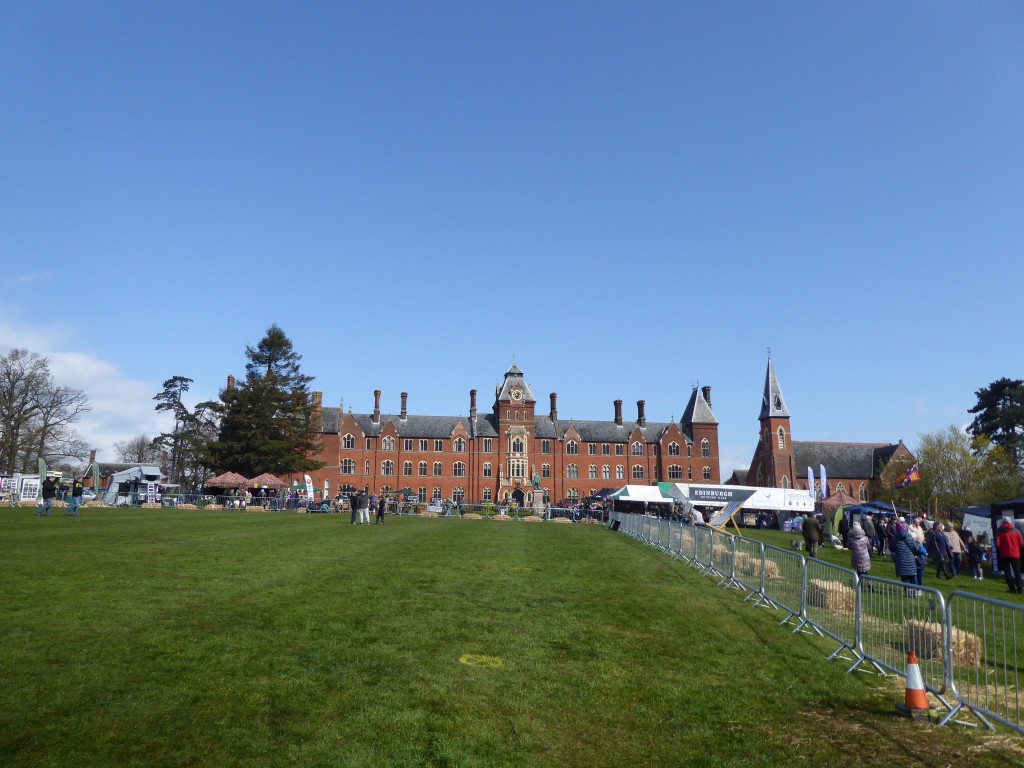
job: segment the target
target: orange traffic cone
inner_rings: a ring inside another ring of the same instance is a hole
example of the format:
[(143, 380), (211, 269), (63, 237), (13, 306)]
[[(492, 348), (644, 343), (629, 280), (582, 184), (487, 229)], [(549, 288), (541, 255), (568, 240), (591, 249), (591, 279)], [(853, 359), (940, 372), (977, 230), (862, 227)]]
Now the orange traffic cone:
[(908, 654), (906, 680), (905, 703), (897, 705), (897, 709), (906, 716), (923, 719), (927, 719), (930, 709), (918, 661), (915, 652), (911, 650)]

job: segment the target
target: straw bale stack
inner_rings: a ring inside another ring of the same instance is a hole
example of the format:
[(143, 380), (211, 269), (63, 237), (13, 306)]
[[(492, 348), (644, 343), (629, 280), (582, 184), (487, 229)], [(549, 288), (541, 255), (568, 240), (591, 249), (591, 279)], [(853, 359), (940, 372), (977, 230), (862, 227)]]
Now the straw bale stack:
[(856, 609), (856, 590), (839, 582), (811, 578), (808, 582), (808, 604), (823, 609), (845, 613), (853, 613)]
[(462, 515), (463, 519), (481, 519), (481, 515), (477, 513), (469, 512)]
[[(737, 552), (735, 556), (735, 564), (737, 569), (745, 573), (752, 573), (755, 577), (760, 577), (761, 573), (762, 562), (760, 557), (756, 557), (746, 552)], [(765, 564), (766, 578), (779, 578), (780, 574), (777, 564), (773, 561), (766, 559)]]
[(180, 509), (187, 509), (194, 510), (198, 507), (194, 504), (188, 503), (184, 503), (177, 506)]
[(509, 521), (513, 518), (506, 514), (497, 514), (493, 516), (493, 520), (500, 521)]
[(529, 515), (522, 518), (521, 517), (521, 521), (526, 522), (541, 522), (542, 518), (538, 516), (534, 515)]
[(551, 521), (558, 524), (570, 524), (573, 522), (567, 518), (555, 518)]
[(161, 504), (152, 502), (146, 502), (141, 505), (141, 508), (146, 509), (157, 509), (161, 508)]
[(594, 525), (602, 525), (603, 523), (602, 521), (596, 518), (585, 518), (581, 521), (583, 524)]
[[(913, 651), (919, 659), (943, 661), (942, 634), (942, 624), (917, 620), (907, 620), (904, 625), (904, 642), (907, 652)], [(969, 667), (980, 667), (982, 651), (982, 640), (977, 636), (954, 626), (950, 640), (954, 666)]]
[(216, 511), (223, 510), (225, 506), (218, 504), (210, 504), (205, 507), (205, 510), (210, 511)]

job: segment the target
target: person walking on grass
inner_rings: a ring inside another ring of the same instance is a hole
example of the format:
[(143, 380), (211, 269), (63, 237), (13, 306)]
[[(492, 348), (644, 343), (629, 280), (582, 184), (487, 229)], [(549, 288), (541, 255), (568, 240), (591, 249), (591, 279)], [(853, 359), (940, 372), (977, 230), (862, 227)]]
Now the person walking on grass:
[(73, 516), (78, 516), (78, 511), (84, 490), (84, 478), (76, 478), (73, 479), (69, 504), (66, 511), (66, 515)]
[[(917, 585), (917, 556), (918, 544), (909, 533), (905, 524), (897, 521), (894, 530), (894, 534), (889, 545), (896, 572), (902, 582), (911, 585)], [(908, 590), (908, 596), (915, 597), (921, 594), (915, 590)]]
[(973, 534), (969, 532), (967, 534), (967, 557), (972, 577), (977, 580), (983, 580), (982, 564), (983, 556), (981, 548)]
[(358, 516), (360, 525), (369, 524), (370, 520), (369, 515), (369, 508), (370, 500), (368, 492), (368, 488), (364, 488), (363, 492), (359, 493), (358, 506)]
[(950, 551), (950, 565), (952, 573), (954, 577), (959, 576), (959, 572), (961, 568), (964, 550), (963, 541), (960, 536), (951, 523), (943, 526), (943, 534), (947, 541)]
[(802, 531), (808, 555), (813, 558), (817, 558), (817, 551), (821, 540), (822, 530), (820, 523), (814, 515), (808, 513), (804, 515), (804, 519), (802, 525)]
[(857, 573), (859, 578), (867, 575), (871, 567), (871, 561), (872, 543), (859, 522), (855, 522), (851, 527), (848, 536), (848, 546), (851, 552), (851, 566)]
[(995, 544), (999, 562), (999, 566), (1003, 571), (1010, 592), (1016, 594), (1024, 593), (1024, 583), (1022, 583), (1021, 564), (1021, 553), (1024, 546), (1024, 540), (1014, 526), (1011, 520), (1004, 518), (996, 535)]
[(41, 490), (42, 496), (41, 502), (36, 512), (36, 516), (49, 516), (52, 503), (56, 495), (57, 485), (56, 477), (46, 477), (43, 482)]
[(949, 544), (944, 533), (944, 528), (942, 523), (936, 522), (931, 529), (932, 537), (932, 546), (928, 553), (935, 559), (937, 569), (936, 574), (936, 578), (946, 578), (951, 580), (954, 576), (950, 569), (950, 562), (952, 557)]

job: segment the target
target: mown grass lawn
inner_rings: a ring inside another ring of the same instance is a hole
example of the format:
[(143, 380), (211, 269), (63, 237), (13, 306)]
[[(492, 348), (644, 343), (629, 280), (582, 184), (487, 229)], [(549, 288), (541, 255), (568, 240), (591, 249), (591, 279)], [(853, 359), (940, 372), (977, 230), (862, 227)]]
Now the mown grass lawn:
[(36, 519), (28, 508), (0, 511), (0, 766), (807, 766), (1014, 765), (1022, 763), (1021, 737), (954, 727), (940, 729), (898, 719), (893, 705), (902, 698), (902, 682), (866, 674), (845, 675), (846, 664), (823, 661), (832, 646), (778, 627), (779, 615), (744, 603), (682, 564), (600, 526), (390, 517), (384, 527), (350, 526), (348, 516), (287, 513), (85, 510), (81, 518)]

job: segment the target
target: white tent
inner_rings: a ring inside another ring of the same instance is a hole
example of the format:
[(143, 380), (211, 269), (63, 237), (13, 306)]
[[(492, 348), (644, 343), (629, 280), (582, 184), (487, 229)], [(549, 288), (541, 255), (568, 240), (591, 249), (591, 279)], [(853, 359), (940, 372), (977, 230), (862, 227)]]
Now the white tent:
[(612, 494), (610, 494), (608, 498), (618, 501), (629, 502), (646, 502), (649, 504), (665, 504), (672, 505), (673, 499), (665, 497), (657, 486), (626, 485), (626, 486)]
[(156, 501), (156, 495), (159, 491), (159, 484), (163, 477), (158, 467), (149, 466), (136, 466), (113, 474), (102, 498), (104, 504), (121, 506), (126, 505), (135, 505), (147, 500)]

